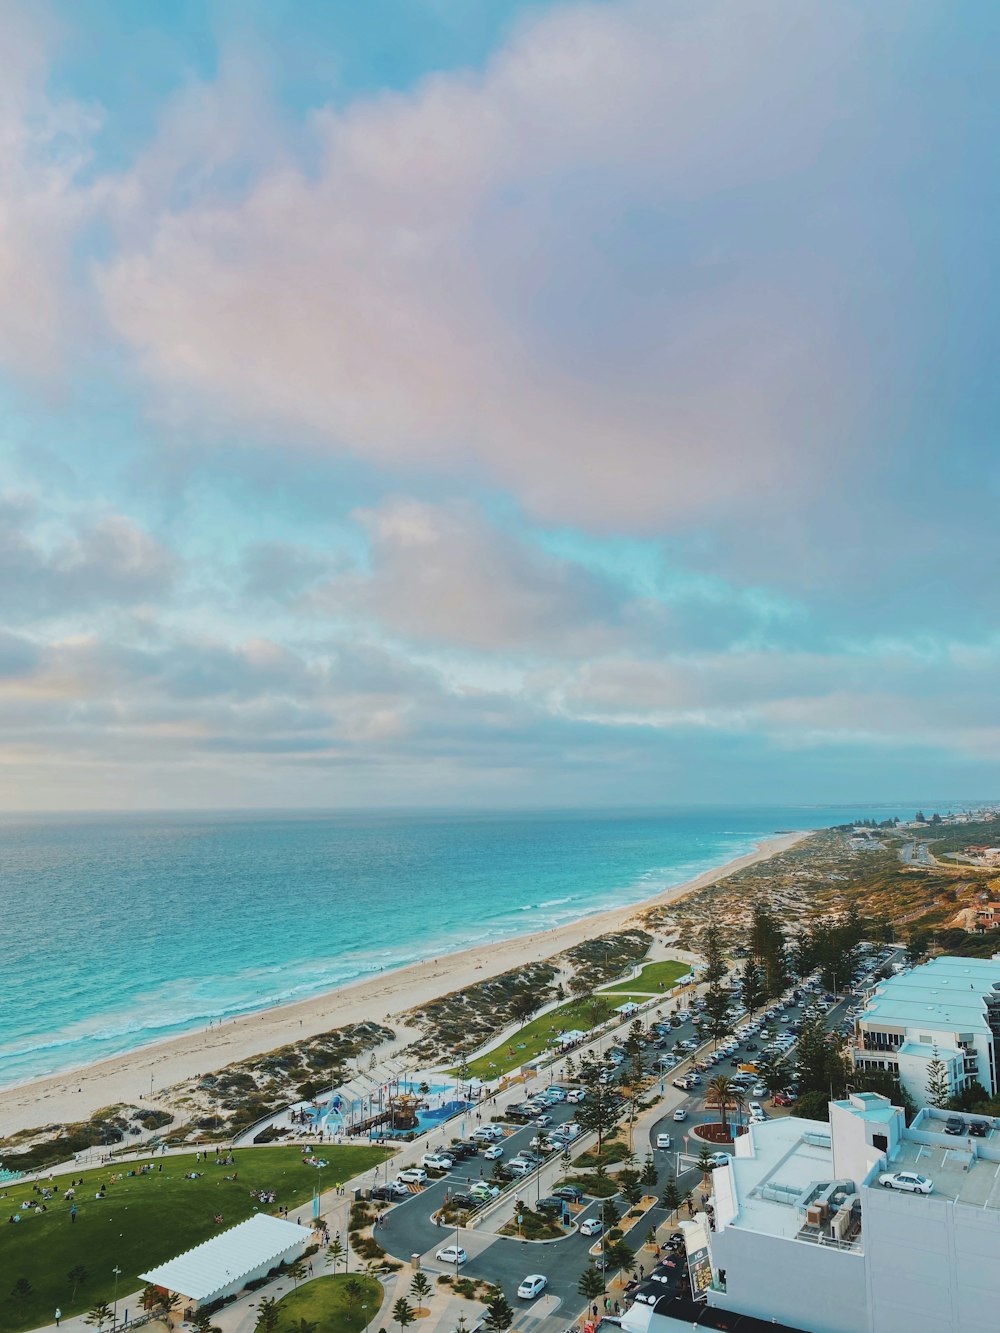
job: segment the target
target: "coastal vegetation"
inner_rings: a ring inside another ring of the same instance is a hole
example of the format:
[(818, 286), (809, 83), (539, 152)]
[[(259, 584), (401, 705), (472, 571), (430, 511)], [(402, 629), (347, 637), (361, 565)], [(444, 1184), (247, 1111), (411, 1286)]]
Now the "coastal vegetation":
[[(12, 1304), (5, 1291), (0, 1292), (0, 1328), (11, 1333), (48, 1323), (57, 1305), (68, 1318), (114, 1297), (113, 1267), (121, 1269), (120, 1292), (140, 1287), (139, 1274), (212, 1237), (221, 1226), (236, 1225), (263, 1207), (256, 1194), (275, 1194), (275, 1205), (302, 1209), (302, 1220), (307, 1221), (314, 1187), (351, 1179), (385, 1160), (392, 1152), (379, 1146), (354, 1147), (325, 1145), (322, 1154), (328, 1165), (321, 1171), (307, 1165), (299, 1148), (283, 1146), (236, 1150), (232, 1167), (207, 1161), (196, 1163), (193, 1155), (171, 1156), (135, 1163), (109, 1163), (73, 1176), (56, 1177), (61, 1192), (45, 1202), (45, 1213), (29, 1205), (44, 1201), (29, 1183), (17, 1182), (0, 1185), (0, 1272), (11, 1275), (8, 1287), (23, 1276), (31, 1292)], [(75, 1178), (76, 1222), (61, 1191)], [(13, 1225), (6, 1220), (15, 1215), (22, 1219)]]

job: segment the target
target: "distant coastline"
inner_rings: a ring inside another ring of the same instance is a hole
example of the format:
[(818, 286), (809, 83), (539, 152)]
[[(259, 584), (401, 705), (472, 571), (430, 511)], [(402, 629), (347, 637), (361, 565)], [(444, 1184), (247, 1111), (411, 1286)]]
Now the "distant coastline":
[(393, 1048), (405, 1047), (417, 1034), (394, 1018), (446, 993), (540, 958), (552, 956), (593, 935), (613, 931), (639, 919), (651, 906), (670, 903), (746, 867), (774, 856), (812, 835), (812, 829), (786, 833), (759, 841), (753, 850), (699, 873), (685, 882), (613, 909), (582, 913), (578, 919), (547, 930), (511, 937), (396, 968), (344, 984), (302, 1000), (239, 1016), (219, 1025), (192, 1030), (85, 1065), (0, 1088), (0, 1136), (47, 1123), (77, 1121), (105, 1105), (149, 1097), (149, 1092), (221, 1068), (234, 1061), (251, 1059), (296, 1040), (349, 1024), (368, 1020), (389, 1023), (397, 1033)]

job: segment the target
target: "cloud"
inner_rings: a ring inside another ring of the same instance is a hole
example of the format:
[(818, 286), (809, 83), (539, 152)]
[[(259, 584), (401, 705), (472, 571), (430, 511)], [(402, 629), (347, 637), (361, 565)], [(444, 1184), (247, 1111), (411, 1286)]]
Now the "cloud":
[[(542, 518), (631, 527), (733, 512), (751, 489), (757, 509), (774, 509), (829, 482), (830, 468), (846, 463), (857, 413), (867, 407), (873, 369), (844, 334), (863, 313), (855, 283), (876, 270), (851, 230), (831, 225), (830, 210), (859, 184), (851, 152), (864, 148), (866, 172), (889, 146), (866, 119), (877, 92), (882, 21), (848, 8), (804, 10), (793, 4), (632, 4), (565, 6), (525, 23), (484, 72), (430, 76), (411, 95), (386, 94), (314, 116), (316, 166), (306, 171), (290, 156), (254, 175), (243, 192), (206, 187), (169, 211), (152, 208), (147, 233), (101, 266), (98, 279), (111, 322), (165, 392), (195, 392), (235, 417), (273, 423), (397, 469), (446, 468), (499, 481)], [(131, 182), (139, 193), (147, 171), (140, 162)], [(856, 281), (835, 280), (846, 263)]]
[(369, 533), (369, 569), (335, 580), (317, 594), (317, 603), (332, 612), (361, 614), (390, 634), (412, 641), (438, 643), (497, 653), (538, 652), (562, 655), (593, 650), (613, 637), (620, 593), (611, 583), (498, 529), (480, 509), (465, 501), (439, 505), (397, 497), (356, 515)]
[(167, 595), (178, 567), (175, 558), (141, 528), (122, 515), (109, 514), (93, 521), (79, 521), (72, 531), (47, 540), (34, 503), (27, 497), (0, 497), (0, 610), (9, 617), (31, 620), (76, 613), (97, 606), (135, 606)]

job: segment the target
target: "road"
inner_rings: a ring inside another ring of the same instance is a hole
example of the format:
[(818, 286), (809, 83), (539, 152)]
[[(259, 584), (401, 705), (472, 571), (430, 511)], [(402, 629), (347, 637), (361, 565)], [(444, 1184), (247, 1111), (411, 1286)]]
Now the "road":
[[(593, 1241), (575, 1232), (551, 1241), (529, 1242), (497, 1235), (487, 1230), (457, 1230), (437, 1227), (431, 1218), (442, 1203), (445, 1191), (458, 1192), (482, 1177), (489, 1178), (493, 1163), (480, 1157), (459, 1163), (450, 1171), (389, 1210), (389, 1225), (379, 1230), (380, 1243), (395, 1257), (408, 1263), (415, 1254), (429, 1274), (453, 1270), (435, 1258), (435, 1252), (447, 1244), (464, 1246), (470, 1258), (461, 1270), (463, 1275), (484, 1278), (500, 1286), (513, 1307), (527, 1316), (518, 1320), (522, 1327), (538, 1314), (537, 1333), (548, 1333), (559, 1324), (566, 1329), (583, 1305), (576, 1285), (589, 1260), (588, 1251)], [(703, 1075), (703, 1084), (690, 1093), (672, 1087), (673, 1070), (659, 1078), (662, 1114), (651, 1123), (634, 1146), (640, 1165), (648, 1152), (657, 1167), (657, 1187), (647, 1192), (660, 1194), (671, 1171), (675, 1171), (682, 1197), (700, 1184), (700, 1171), (678, 1158), (687, 1150), (691, 1128), (699, 1123), (718, 1119), (718, 1113), (705, 1107), (705, 1089), (713, 1074), (735, 1072), (735, 1065), (751, 1061), (759, 1052), (748, 1052), (743, 1044), (731, 1062), (723, 1062)], [(549, 1192), (564, 1172), (555, 1153), (541, 1175), (526, 1181), (519, 1195), (530, 1205)], [(542, 1273), (549, 1279), (545, 1302), (533, 1307), (517, 1298), (517, 1286), (529, 1273)], [(536, 1125), (514, 1127), (504, 1141), (504, 1157), (509, 1160), (539, 1132)], [(825, 1022), (832, 1031), (842, 1023), (855, 995), (846, 993), (826, 1013)], [(576, 1107), (558, 1103), (549, 1109), (553, 1127), (574, 1117)], [(690, 1020), (671, 1032), (669, 1043), (697, 1038), (697, 1030)], [(669, 1214), (655, 1207), (641, 1226), (642, 1239), (650, 1227), (659, 1227)], [(669, 1151), (655, 1149), (656, 1136), (664, 1131), (672, 1136), (673, 1144)], [(645, 1048), (643, 1062), (648, 1070), (663, 1052), (653, 1047)], [(589, 1200), (578, 1221), (599, 1211), (600, 1200)], [(681, 1124), (673, 1120), (674, 1109), (684, 1106), (689, 1118)], [(782, 1108), (771, 1108), (770, 1115), (788, 1114)]]

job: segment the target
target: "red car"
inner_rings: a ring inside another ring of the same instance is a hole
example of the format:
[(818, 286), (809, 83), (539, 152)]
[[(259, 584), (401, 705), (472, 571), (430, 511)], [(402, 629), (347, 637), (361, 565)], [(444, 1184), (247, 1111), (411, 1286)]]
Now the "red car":
[(776, 1106), (785, 1107), (791, 1106), (793, 1099), (786, 1093), (779, 1092), (774, 1095), (772, 1099), (772, 1104)]

